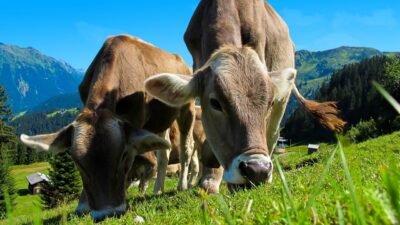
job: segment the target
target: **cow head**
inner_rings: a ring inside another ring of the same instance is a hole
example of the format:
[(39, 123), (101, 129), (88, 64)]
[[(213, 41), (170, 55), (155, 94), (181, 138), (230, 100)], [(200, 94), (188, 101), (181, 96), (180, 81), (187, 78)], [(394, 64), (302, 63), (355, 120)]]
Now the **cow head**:
[(108, 216), (120, 214), (124, 213), (126, 209), (125, 200), (125, 188), (127, 187), (128, 173), (136, 155), (152, 150), (163, 149), (169, 148), (169, 144), (162, 138), (149, 132), (131, 127), (128, 123), (120, 119), (111, 111), (104, 109), (93, 111), (84, 109), (72, 123), (56, 133), (33, 136), (21, 135), (21, 141), (28, 146), (39, 150), (48, 151), (63, 151), (70, 148), (72, 157), (79, 169), (87, 199), (89, 204), (85, 206), (81, 205), (76, 209), (79, 211), (91, 211), (91, 216), (96, 220), (100, 220)]
[(201, 98), (202, 120), (208, 143), (219, 162), (225, 168), (224, 179), (227, 183), (245, 185), (262, 183), (271, 179), (273, 166), (267, 146), (266, 129), (271, 117), (271, 111), (275, 100), (286, 97), (289, 92), (296, 73), (295, 69), (287, 69), (283, 71), (269, 73), (266, 67), (260, 60), (255, 51), (247, 47), (240, 48), (224, 47), (213, 54), (205, 66), (198, 70), (192, 78), (186, 78), (180, 75), (162, 74), (150, 78), (145, 82), (146, 90), (160, 100), (172, 106), (181, 106), (196, 97)]

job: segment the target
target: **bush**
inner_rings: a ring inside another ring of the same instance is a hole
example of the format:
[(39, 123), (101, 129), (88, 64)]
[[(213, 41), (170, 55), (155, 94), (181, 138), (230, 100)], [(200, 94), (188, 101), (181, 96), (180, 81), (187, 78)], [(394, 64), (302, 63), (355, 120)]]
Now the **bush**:
[(50, 183), (46, 185), (42, 194), (41, 197), (44, 204), (47, 208), (53, 208), (58, 206), (62, 204), (78, 198), (81, 190), (81, 182), (80, 178), (79, 173), (68, 151), (66, 151), (53, 156), (49, 162), (51, 166), (49, 175), (50, 179)]
[(377, 137), (379, 134), (376, 124), (375, 120), (371, 118), (370, 120), (366, 121), (361, 121), (350, 129), (347, 133), (346, 136), (348, 137), (355, 143), (367, 140), (371, 138)]

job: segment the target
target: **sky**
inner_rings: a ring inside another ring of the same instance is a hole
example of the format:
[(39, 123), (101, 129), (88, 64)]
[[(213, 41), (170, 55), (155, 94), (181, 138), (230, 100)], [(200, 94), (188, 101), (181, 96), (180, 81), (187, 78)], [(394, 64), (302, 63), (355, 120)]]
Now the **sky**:
[[(129, 34), (140, 38), (170, 52), (180, 54), (190, 66), (192, 59), (183, 41), (183, 35), (199, 0), (122, 0), (118, 1), (72, 0), (65, 1), (43, 0), (0, 0), (0, 42), (25, 47), (32, 47), (47, 55), (67, 62), (76, 68), (85, 70), (89, 65), (105, 40), (108, 36), (120, 34)], [(325, 50), (343, 46), (371, 47), (383, 51), (400, 51), (400, 0), (270, 0), (268, 1), (287, 23), (297, 50), (303, 49), (315, 51)]]

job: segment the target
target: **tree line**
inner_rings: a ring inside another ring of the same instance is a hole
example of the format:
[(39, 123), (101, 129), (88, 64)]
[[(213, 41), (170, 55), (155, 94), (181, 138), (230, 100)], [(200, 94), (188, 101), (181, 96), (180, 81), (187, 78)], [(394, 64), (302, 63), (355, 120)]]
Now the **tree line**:
[(55, 113), (44, 112), (40, 113), (31, 113), (12, 120), (12, 113), (8, 104), (6, 103), (8, 98), (4, 88), (0, 85), (0, 220), (5, 218), (13, 208), (16, 195), (17, 194), (13, 177), (11, 175), (10, 166), (24, 164), (28, 164), (36, 162), (49, 161), (51, 168), (49, 172), (50, 182), (46, 187), (42, 196), (42, 202), (44, 206), (50, 208), (71, 200), (77, 198), (81, 189), (81, 181), (76, 167), (68, 151), (59, 154), (53, 155), (43, 152), (40, 153), (32, 149), (27, 148), (26, 146), (19, 142), (17, 136), (23, 133), (31, 135), (34, 134), (54, 132), (72, 121), (75, 117), (78, 110)]
[[(316, 99), (319, 101), (337, 101), (338, 108), (342, 111), (340, 116), (347, 122), (344, 133), (351, 137), (356, 141), (364, 140), (373, 137), (389, 133), (400, 129), (400, 118), (393, 108), (389, 104), (372, 86), (372, 80), (380, 83), (396, 100), (400, 100), (400, 56), (377, 56), (358, 63), (345, 66), (343, 69), (334, 72), (330, 80), (324, 83), (318, 92)], [(335, 135), (331, 132), (323, 128), (300, 106), (288, 120), (282, 132), (282, 135), (296, 142), (327, 141), (335, 141)]]

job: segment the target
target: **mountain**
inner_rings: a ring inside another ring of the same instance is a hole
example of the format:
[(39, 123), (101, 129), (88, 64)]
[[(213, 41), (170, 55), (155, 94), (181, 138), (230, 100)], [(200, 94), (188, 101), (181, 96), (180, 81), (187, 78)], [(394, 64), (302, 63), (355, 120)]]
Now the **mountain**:
[[(400, 100), (400, 56), (376, 56), (354, 64), (347, 65), (342, 69), (334, 72), (330, 80), (322, 85), (322, 86), (317, 92), (316, 99), (320, 101), (336, 101), (341, 112), (341, 116), (347, 123), (345, 131), (358, 124), (361, 120), (365, 121), (373, 119), (377, 129), (381, 134), (388, 133), (400, 128), (400, 117), (390, 104), (372, 87), (371, 81), (375, 81), (379, 83), (398, 101)], [(292, 115), (288, 120), (282, 132), (284, 136), (297, 142), (335, 140), (334, 134), (321, 127), (309, 114), (307, 111), (300, 106)]]
[[(362, 60), (376, 56), (391, 55), (397, 55), (400, 53), (385, 52), (381, 52), (378, 50), (372, 48), (354, 47), (348, 47), (345, 46), (324, 51), (318, 51), (314, 52), (305, 50), (296, 51), (296, 68), (298, 71), (296, 82), (297, 86), (302, 94), (307, 98), (314, 99), (317, 92), (323, 83), (328, 81), (334, 71), (341, 69), (346, 65), (360, 62)], [(289, 117), (299, 106), (299, 102), (292, 96), (289, 102), (282, 123), (283, 127)]]
[(302, 81), (306, 81), (315, 79), (331, 75), (335, 70), (341, 69), (345, 65), (359, 62), (367, 58), (370, 58), (377, 55), (383, 55), (383, 53), (378, 50), (372, 48), (350, 47), (340, 47), (330, 50), (313, 52), (302, 50), (296, 52), (296, 67), (298, 71), (297, 79)]
[(20, 112), (28, 109), (53, 97), (61, 94), (76, 93), (80, 82), (83, 76), (83, 72), (73, 68), (67, 63), (45, 55), (35, 49), (30, 47), (26, 48), (21, 48), (14, 45), (8, 45), (0, 43), (0, 84), (5, 87), (9, 98), (9, 102), (14, 112)]

